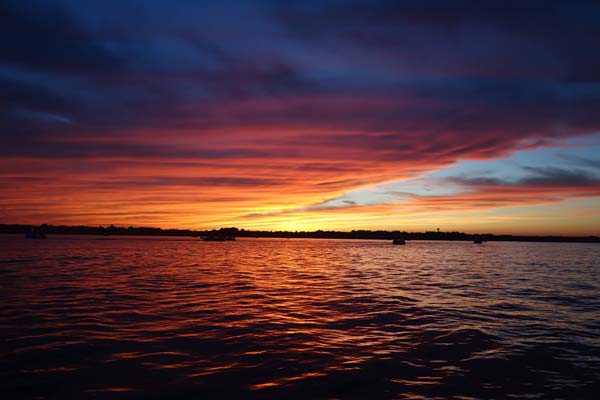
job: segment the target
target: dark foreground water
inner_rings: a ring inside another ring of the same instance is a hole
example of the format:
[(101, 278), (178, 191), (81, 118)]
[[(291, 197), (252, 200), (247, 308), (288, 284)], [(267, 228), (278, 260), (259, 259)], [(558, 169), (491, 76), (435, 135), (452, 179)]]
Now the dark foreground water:
[(382, 241), (292, 240), (242, 240), (215, 244), (194, 239), (173, 240), (73, 237), (52, 237), (46, 240), (28, 240), (13, 236), (0, 236), (0, 375), (3, 398), (302, 398), (530, 398), (596, 399), (600, 392), (600, 245), (585, 244), (410, 242), (404, 247)]

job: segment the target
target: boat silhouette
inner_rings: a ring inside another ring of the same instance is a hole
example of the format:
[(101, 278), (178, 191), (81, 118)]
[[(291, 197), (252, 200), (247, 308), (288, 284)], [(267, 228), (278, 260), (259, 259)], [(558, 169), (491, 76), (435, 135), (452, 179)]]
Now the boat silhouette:
[(204, 241), (220, 242), (227, 241), (235, 241), (236, 239), (235, 237), (231, 237), (215, 236), (206, 236), (201, 238), (203, 242)]

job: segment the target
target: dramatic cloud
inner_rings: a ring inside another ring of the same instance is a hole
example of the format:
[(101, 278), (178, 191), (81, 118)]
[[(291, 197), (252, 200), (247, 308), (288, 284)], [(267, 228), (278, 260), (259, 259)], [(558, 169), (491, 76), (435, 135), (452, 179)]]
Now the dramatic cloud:
[[(541, 148), (569, 138), (600, 133), (600, 15), (600, 4), (589, 1), (476, 2), (358, 1), (238, 1), (208, 2), (133, 0), (119, 2), (60, 0), (11, 0), (0, 2), (0, 183), (4, 192), (0, 202), (0, 219), (9, 222), (143, 223), (147, 225), (206, 227), (224, 224), (283, 227), (286, 221), (272, 219), (276, 215), (334, 213), (342, 209), (365, 209), (354, 200), (330, 201), (359, 188), (421, 176), (464, 159), (483, 160), (506, 157), (516, 150)], [(494, 196), (498, 186), (521, 198), (511, 187), (546, 188), (561, 191), (560, 199), (583, 195), (596, 196), (597, 179), (588, 172), (549, 167), (530, 171), (530, 178), (505, 182), (492, 178), (472, 178), (454, 182)], [(599, 162), (581, 155), (582, 169)]]

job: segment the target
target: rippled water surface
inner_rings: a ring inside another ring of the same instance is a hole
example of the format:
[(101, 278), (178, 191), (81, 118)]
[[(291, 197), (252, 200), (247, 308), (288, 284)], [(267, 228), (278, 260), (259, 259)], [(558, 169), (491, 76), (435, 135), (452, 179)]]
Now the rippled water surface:
[(139, 238), (51, 237), (45, 240), (28, 240), (13, 236), (0, 236), (0, 369), (3, 392), (14, 398), (493, 398), (596, 398), (600, 390), (600, 245), (590, 244), (515, 243), (410, 242), (405, 246), (394, 246), (385, 241), (242, 239), (235, 242), (202, 242), (197, 239)]

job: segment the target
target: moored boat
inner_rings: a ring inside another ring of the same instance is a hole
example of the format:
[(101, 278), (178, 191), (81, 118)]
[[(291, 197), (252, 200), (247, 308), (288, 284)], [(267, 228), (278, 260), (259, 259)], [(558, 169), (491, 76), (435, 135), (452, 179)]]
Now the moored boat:
[(201, 240), (206, 241), (220, 242), (227, 241), (235, 241), (236, 239), (235, 237), (231, 237), (213, 236), (206, 236), (201, 238), (203, 239)]

